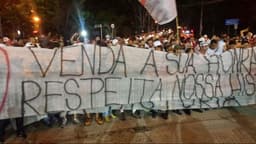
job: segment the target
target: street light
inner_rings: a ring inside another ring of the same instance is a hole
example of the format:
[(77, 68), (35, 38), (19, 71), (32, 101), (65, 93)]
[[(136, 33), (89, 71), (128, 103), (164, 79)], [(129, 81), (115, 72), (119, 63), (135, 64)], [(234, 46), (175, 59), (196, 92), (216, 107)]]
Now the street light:
[(34, 25), (34, 29), (33, 33), (38, 33), (40, 29), (40, 24), (41, 20), (39, 16), (35, 15), (32, 17), (32, 21)]
[(87, 31), (83, 30), (82, 29), (81, 34), (83, 37), (87, 37), (87, 33), (88, 35)]
[(80, 33), (81, 37), (82, 36), (84, 44), (85, 43), (87, 43), (88, 38), (87, 40), (88, 32), (86, 30), (82, 30)]
[(156, 28), (156, 32), (158, 32), (159, 28), (158, 21), (155, 21)]
[(40, 22), (40, 18), (37, 16), (33, 16), (33, 20), (35, 23), (39, 23)]
[(111, 25), (112, 33), (112, 39), (114, 39), (114, 32), (115, 24), (111, 24), (110, 27)]
[(18, 37), (19, 36), (21, 35), (21, 31), (19, 30), (17, 30)]

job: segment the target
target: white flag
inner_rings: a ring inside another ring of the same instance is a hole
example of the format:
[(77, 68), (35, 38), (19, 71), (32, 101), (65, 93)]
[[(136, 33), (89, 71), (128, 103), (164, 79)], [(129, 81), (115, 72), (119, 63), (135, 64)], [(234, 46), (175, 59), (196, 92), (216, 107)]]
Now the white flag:
[(172, 20), (176, 18), (177, 15), (176, 0), (139, 0), (140, 2), (147, 10), (151, 15), (156, 22), (161, 25), (171, 22)]

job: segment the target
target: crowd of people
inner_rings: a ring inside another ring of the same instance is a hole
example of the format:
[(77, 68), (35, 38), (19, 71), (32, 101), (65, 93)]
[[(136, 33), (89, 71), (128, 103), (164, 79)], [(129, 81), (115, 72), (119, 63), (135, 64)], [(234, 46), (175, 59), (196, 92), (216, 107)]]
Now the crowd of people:
[(236, 48), (248, 48), (256, 46), (256, 35), (255, 35), (247, 30), (241, 30), (240, 34), (232, 37), (226, 34), (222, 34), (218, 36), (214, 34), (211, 38), (205, 34), (197, 39), (193, 35), (189, 34), (180, 33), (180, 37), (177, 38), (177, 35), (171, 30), (164, 30), (158, 33), (154, 32), (148, 33), (125, 39), (125, 45), (141, 48), (151, 49), (173, 53), (177, 53), (177, 51), (187, 53), (195, 53), (210, 56), (214, 54), (217, 55), (221, 55), (225, 51)]
[(4, 47), (5, 46), (21, 47), (34, 48), (45, 48), (52, 49), (58, 47), (64, 46), (64, 39), (62, 36), (58, 35), (57, 34), (53, 35), (50, 33), (47, 34), (49, 35), (44, 35), (44, 34), (37, 36), (39, 35), (32, 36), (28, 38), (25, 38), (17, 37), (13, 39), (10, 39), (8, 36), (0, 37), (0, 46)]
[[(88, 41), (82, 36), (78, 33), (75, 33), (69, 40), (65, 41), (63, 37), (59, 35), (53, 35), (50, 33), (47, 35), (41, 35), (36, 37), (32, 37), (25, 39), (17, 38), (13, 40), (7, 37), (0, 37), (0, 47), (5, 47), (12, 46), (16, 47), (39, 48), (46, 48), (50, 49), (62, 47), (68, 45), (72, 45), (88, 43), (111, 47), (118, 45), (124, 45), (137, 48), (150, 49), (158, 51), (162, 51), (170, 53), (194, 53), (201, 54), (206, 56), (219, 55), (228, 50), (238, 48), (248, 48), (256, 46), (256, 35), (255, 35), (247, 30), (242, 30), (239, 35), (231, 37), (226, 34), (221, 34), (220, 36), (214, 35), (210, 38), (207, 34), (195, 39), (194, 35), (188, 35), (180, 33), (178, 37), (174, 31), (170, 29), (166, 29), (159, 32), (153, 32), (145, 33), (127, 38), (119, 38), (121, 37), (111, 38), (108, 34), (104, 39), (100, 39), (100, 37), (96, 37), (94, 40)], [(68, 123), (68, 119), (71, 119), (75, 124), (84, 123), (85, 126), (88, 126), (92, 124), (92, 118), (94, 117), (97, 124), (101, 125), (105, 122), (109, 122), (113, 119), (115, 119), (118, 115), (121, 120), (126, 120), (127, 113), (122, 106), (119, 111), (113, 111), (110, 106), (105, 112), (99, 113), (96, 112), (95, 116), (92, 115), (93, 112), (88, 111), (78, 112), (65, 112), (49, 114), (41, 119), (42, 122), (48, 126), (52, 126), (56, 121), (62, 128)], [(17, 135), (25, 138), (26, 134), (23, 125), (23, 118), (16, 118), (17, 131)], [(153, 118), (159, 116), (165, 119), (168, 119), (168, 111), (162, 111), (150, 110), (149, 112)], [(7, 120), (0, 120), (0, 141), (4, 142), (4, 130), (6, 126)], [(145, 111), (141, 110), (132, 108), (132, 112), (131, 115), (136, 118), (141, 118), (141, 113)], [(183, 110), (185, 114), (191, 115), (191, 110)], [(182, 111), (176, 110), (172, 111), (178, 114), (182, 114)], [(194, 110), (199, 112), (203, 112), (205, 110)]]
[(174, 31), (170, 29), (164, 29), (163, 31), (157, 32), (142, 33), (142, 34), (126, 38), (122, 38), (118, 37), (112, 39), (111, 36), (107, 35), (101, 40), (99, 36), (90, 41), (86, 39), (78, 33), (76, 33), (69, 39), (65, 41), (63, 37), (59, 35), (53, 35), (49, 32), (48, 35), (40, 35), (32, 37), (26, 39), (20, 38), (16, 38), (12, 40), (7, 37), (0, 37), (0, 46), (13, 46), (17, 47), (40, 48), (47, 48), (51, 49), (65, 46), (70, 45), (75, 45), (79, 43), (85, 43), (98, 44), (104, 46), (114, 46), (120, 44), (138, 48), (153, 49), (159, 51), (171, 52), (176, 53), (177, 51), (187, 53), (199, 53), (204, 55), (208, 55), (213, 52), (209, 49), (213, 49), (215, 43), (219, 44), (218, 45), (218, 50), (217, 54), (220, 54), (225, 51), (230, 49), (239, 48), (247, 48), (256, 46), (256, 35), (246, 29), (241, 31), (240, 34), (232, 37), (226, 34), (222, 34), (218, 36), (214, 34), (211, 38), (206, 34), (198, 38), (195, 38), (194, 35), (186, 34), (181, 32), (178, 37)]

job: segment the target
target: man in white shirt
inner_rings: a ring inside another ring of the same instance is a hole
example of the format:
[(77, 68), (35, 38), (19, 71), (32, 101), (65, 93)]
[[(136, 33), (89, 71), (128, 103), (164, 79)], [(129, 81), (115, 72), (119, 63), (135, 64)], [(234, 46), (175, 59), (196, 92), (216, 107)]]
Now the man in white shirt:
[(204, 42), (205, 46), (206, 44), (210, 45), (211, 41), (208, 37), (208, 35), (204, 35), (203, 38), (204, 38)]
[(163, 51), (163, 46), (160, 40), (156, 40), (153, 44), (156, 51)]
[(218, 45), (218, 41), (216, 40), (212, 40), (208, 49), (207, 50), (205, 55), (208, 57), (210, 57), (215, 55), (219, 55), (222, 54), (218, 52), (218, 48), (219, 50)]
[(225, 38), (226, 40), (226, 35), (222, 35), (220, 40), (218, 42), (218, 48), (216, 52), (217, 55), (221, 55), (226, 49), (227, 46), (226, 45)]
[(4, 38), (0, 38), (0, 47), (3, 47), (10, 46), (10, 39), (7, 37), (2, 37)]
[(146, 49), (153, 49), (154, 51), (154, 44), (153, 39), (154, 38), (150, 37), (146, 39), (145, 46)]
[(41, 48), (39, 44), (37, 43), (35, 38), (34, 37), (30, 37), (29, 41), (25, 44), (25, 47), (28, 48)]

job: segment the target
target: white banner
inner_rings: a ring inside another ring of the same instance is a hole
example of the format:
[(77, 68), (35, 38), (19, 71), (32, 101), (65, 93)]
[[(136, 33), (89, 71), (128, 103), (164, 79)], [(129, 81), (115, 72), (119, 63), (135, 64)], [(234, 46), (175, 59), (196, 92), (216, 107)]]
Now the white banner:
[(196, 54), (186, 55), (188, 54), (174, 55), (174, 54), (123, 46), (118, 46), (110, 48), (90, 45), (85, 46), (66, 47), (62, 49), (51, 50), (47, 49), (30, 49), (18, 47), (14, 47), (0, 48), (0, 119), (19, 117), (22, 115), (29, 116), (40, 115), (56, 111), (69, 111), (85, 109), (95, 109), (115, 105), (115, 106), (135, 104), (147, 109), (181, 109), (204, 108), (218, 108), (230, 106), (238, 106), (256, 104), (256, 48), (246, 49), (237, 49), (225, 52), (221, 57), (215, 56), (208, 58)]
[(156, 22), (161, 25), (165, 24), (170, 22), (177, 17), (177, 11), (176, 4), (176, 0), (139, 0), (140, 2), (147, 10)]

